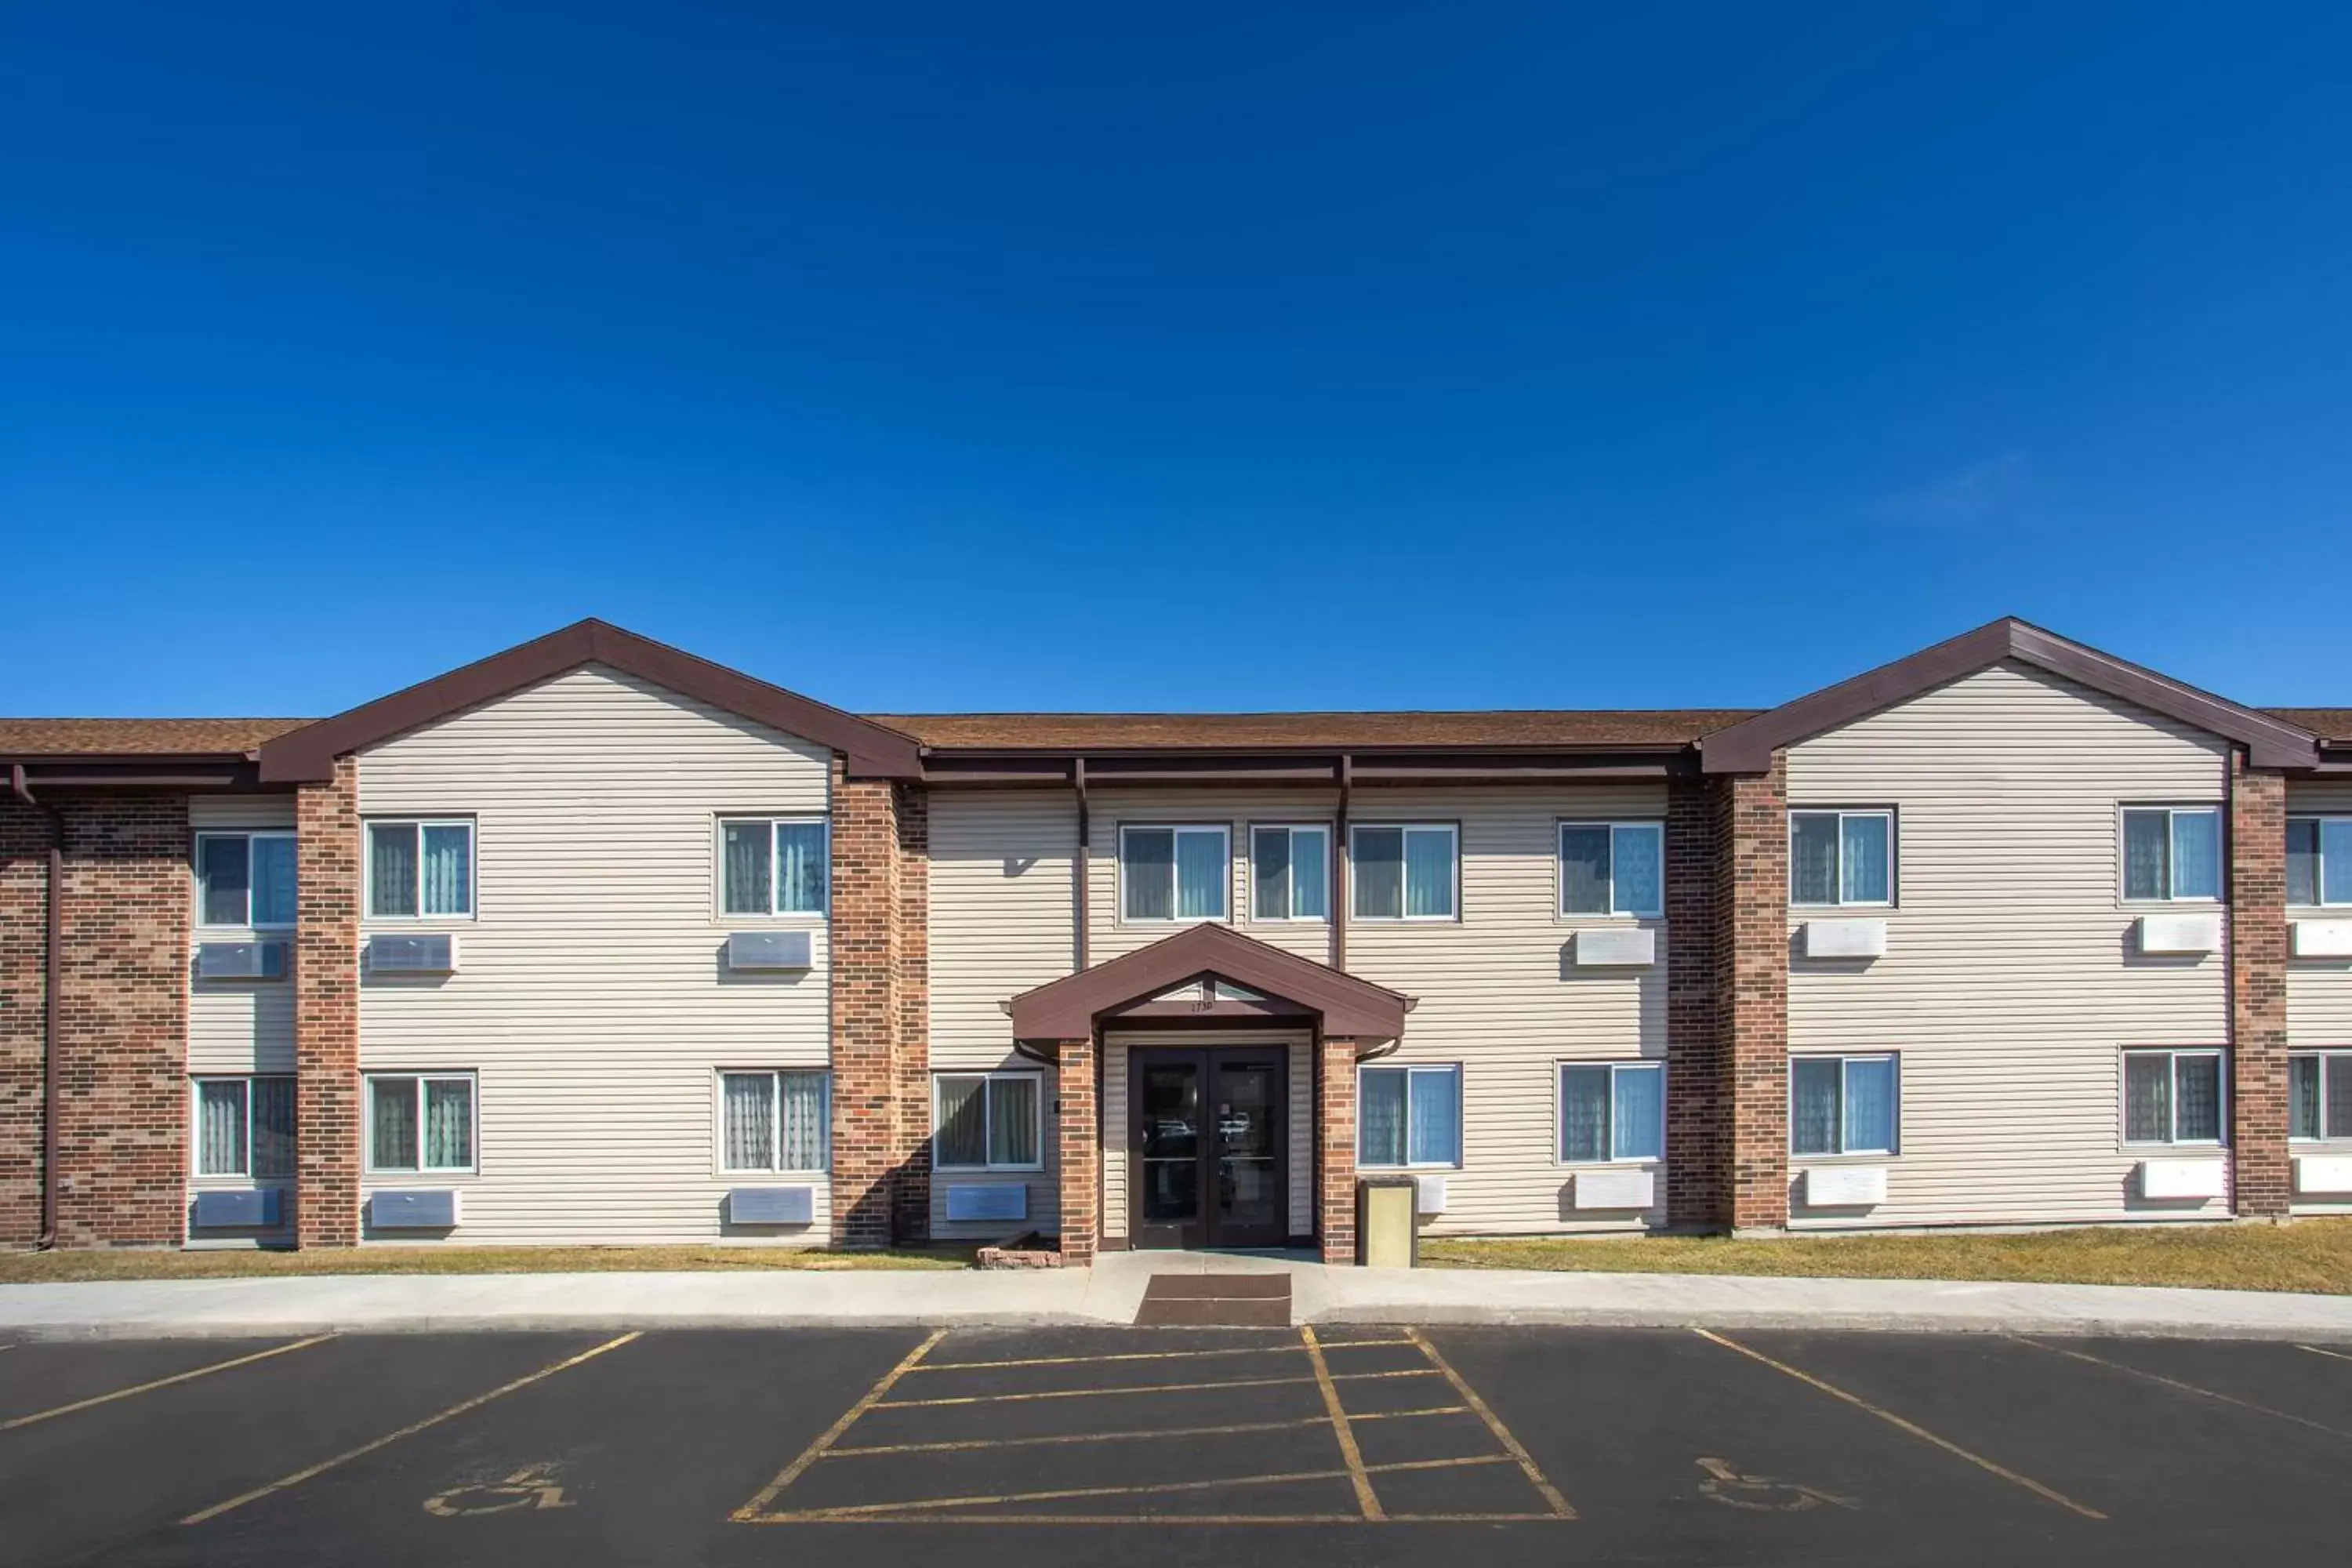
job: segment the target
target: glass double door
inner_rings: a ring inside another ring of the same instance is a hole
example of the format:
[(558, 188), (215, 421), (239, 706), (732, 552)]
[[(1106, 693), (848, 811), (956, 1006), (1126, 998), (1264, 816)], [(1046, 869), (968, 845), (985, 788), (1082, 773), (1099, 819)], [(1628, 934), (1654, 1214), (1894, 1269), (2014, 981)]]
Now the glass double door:
[(1131, 1108), (1130, 1237), (1137, 1248), (1276, 1247), (1287, 1241), (1283, 1094), (1286, 1053), (1279, 1047), (1152, 1048), (1133, 1050), (1130, 1059)]

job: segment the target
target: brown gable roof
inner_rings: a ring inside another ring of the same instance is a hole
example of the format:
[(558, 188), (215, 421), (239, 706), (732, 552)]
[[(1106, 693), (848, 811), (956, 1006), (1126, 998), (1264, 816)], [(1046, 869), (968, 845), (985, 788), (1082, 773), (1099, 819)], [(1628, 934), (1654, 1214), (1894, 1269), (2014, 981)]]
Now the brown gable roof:
[(1710, 773), (1754, 773), (1768, 771), (1773, 751), (1895, 705), (1978, 670), (2009, 660), (2024, 663), (2247, 746), (2253, 765), (2273, 768), (2310, 768), (2319, 761), (2314, 735), (2301, 727), (2215, 696), (2012, 617), (2005, 618), (1801, 698), (1705, 738), (1701, 746), (1702, 771)]
[(1267, 996), (1291, 1002), (1321, 1016), (1324, 1033), (1333, 1037), (1392, 1040), (1402, 1035), (1411, 999), (1343, 972), (1251, 939), (1221, 925), (1203, 924), (1015, 996), (1009, 1004), (1014, 1038), (1033, 1040), (1090, 1039), (1097, 1016), (1206, 975), (1215, 975)]
[(2352, 742), (2352, 709), (2271, 708), (2263, 710), (2270, 716), (2335, 742)]
[(1650, 710), (1346, 711), (1241, 713), (995, 713), (877, 716), (876, 721), (941, 751), (1286, 750), (1397, 750), (1424, 747), (1511, 749), (1677, 747), (1753, 715), (1754, 710)]
[(266, 742), (310, 722), (299, 719), (196, 719), (71, 718), (66, 719), (0, 719), (0, 758), (29, 761), (39, 758), (247, 756)]
[(588, 619), (278, 738), (260, 748), (260, 776), (265, 783), (316, 781), (331, 777), (335, 759), (590, 663), (606, 665), (718, 708), (822, 744), (846, 755), (853, 776), (903, 779), (920, 776), (919, 747), (909, 736), (604, 622)]

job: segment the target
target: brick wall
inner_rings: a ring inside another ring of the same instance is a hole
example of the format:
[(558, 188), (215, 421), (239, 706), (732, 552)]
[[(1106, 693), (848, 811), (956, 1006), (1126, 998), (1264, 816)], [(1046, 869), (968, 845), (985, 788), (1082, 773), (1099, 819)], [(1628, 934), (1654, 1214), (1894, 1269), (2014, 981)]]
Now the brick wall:
[(1720, 780), (1716, 794), (1716, 893), (1718, 938), (1714, 954), (1723, 1092), (1718, 1112), (1729, 1120), (1729, 1222), (1735, 1230), (1778, 1229), (1788, 1222), (1787, 1016), (1789, 948), (1785, 754), (1776, 751), (1768, 774)]
[(1716, 789), (1699, 778), (1670, 782), (1665, 835), (1665, 890), (1667, 995), (1666, 1217), (1675, 1227), (1719, 1228), (1728, 1222), (1729, 1124), (1723, 1091), (1726, 1039), (1718, 1019), (1717, 973), (1719, 828)]
[(0, 792), (0, 1247), (33, 1246), (39, 1240), (46, 998), (47, 862), (50, 832), (45, 816)]
[(1318, 1137), (1318, 1199), (1322, 1260), (1328, 1264), (1354, 1264), (1357, 1257), (1356, 1196), (1357, 1098), (1356, 1041), (1348, 1037), (1322, 1040), (1318, 1050), (1320, 1117)]
[(360, 903), (362, 876), (355, 762), (340, 758), (331, 782), (299, 786), (297, 801), (298, 921), (294, 951), (297, 1069), (297, 1243), (303, 1247), (355, 1246), (360, 1233), (361, 1126), (358, 1006)]
[(1055, 1081), (1058, 1102), (1057, 1147), (1060, 1192), (1061, 1256), (1066, 1266), (1089, 1266), (1097, 1251), (1100, 1232), (1100, 1130), (1097, 1054), (1093, 1040), (1060, 1041)]
[(901, 1244), (929, 1239), (930, 1210), (930, 1079), (929, 1058), (928, 921), (929, 818), (927, 787), (917, 783), (894, 785), (898, 841), (898, 889), (894, 956), (897, 1017), (896, 1092), (898, 1110), (894, 1190), (895, 1235)]
[(2231, 798), (2230, 976), (2232, 1040), (2232, 1146), (2235, 1210), (2243, 1217), (2276, 1217), (2287, 1214), (2291, 1191), (2288, 1133), (2286, 977), (2288, 943), (2284, 876), (2285, 790), (2282, 774), (2248, 771), (2242, 755), (2233, 754)]

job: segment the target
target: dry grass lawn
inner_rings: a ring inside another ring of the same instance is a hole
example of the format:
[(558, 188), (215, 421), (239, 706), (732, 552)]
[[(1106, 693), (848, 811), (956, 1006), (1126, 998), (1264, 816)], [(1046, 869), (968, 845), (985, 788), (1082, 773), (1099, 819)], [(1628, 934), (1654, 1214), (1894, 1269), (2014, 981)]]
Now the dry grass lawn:
[(1420, 1253), (1424, 1265), (1451, 1268), (1836, 1278), (2025, 1281), (2352, 1294), (2352, 1218), (2322, 1218), (2279, 1226), (2247, 1225), (2075, 1228), (2031, 1234), (1807, 1237), (1748, 1240), (1717, 1237), (1563, 1238), (1424, 1240)]
[(0, 1283), (301, 1276), (662, 1271), (838, 1270), (890, 1269), (940, 1270), (969, 1268), (971, 1250), (844, 1252), (802, 1247), (673, 1246), (635, 1247), (378, 1247), (307, 1251), (126, 1249), (0, 1253)]

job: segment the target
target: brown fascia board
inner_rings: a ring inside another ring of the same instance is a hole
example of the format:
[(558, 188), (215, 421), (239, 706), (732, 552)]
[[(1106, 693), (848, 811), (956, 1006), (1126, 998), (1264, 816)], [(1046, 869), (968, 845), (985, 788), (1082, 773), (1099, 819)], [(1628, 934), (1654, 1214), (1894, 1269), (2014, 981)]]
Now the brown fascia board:
[(1772, 752), (1893, 706), (2007, 659), (2023, 663), (2244, 745), (2254, 767), (2290, 770), (2313, 768), (2319, 763), (2316, 738), (2293, 725), (2010, 616), (1807, 696), (1701, 739), (1701, 768), (1708, 774), (1761, 773), (1769, 770)]
[(1016, 1039), (1046, 1041), (1091, 1038), (1097, 1017), (1211, 973), (1321, 1016), (1327, 1036), (1385, 1039), (1401, 1037), (1411, 999), (1352, 975), (1239, 934), (1222, 925), (1201, 925), (1013, 997), (1007, 1005)]
[[(1340, 754), (1326, 749), (1190, 750), (1173, 747), (1152, 751), (926, 751), (923, 777), (931, 784), (1000, 786), (1070, 784), (1076, 763), (1083, 757), (1090, 783), (1100, 785), (1253, 784), (1337, 787), (1341, 774)], [(1353, 761), (1351, 778), (1360, 784), (1643, 782), (1686, 775), (1696, 770), (1696, 752), (1686, 743), (1649, 747), (1561, 748), (1497, 752), (1485, 748), (1438, 747), (1346, 752)]]
[(588, 619), (277, 738), (259, 748), (260, 777), (263, 783), (320, 782), (331, 778), (335, 759), (583, 666), (604, 665), (843, 753), (854, 777), (910, 779), (920, 777), (919, 746), (911, 737), (600, 620)]

